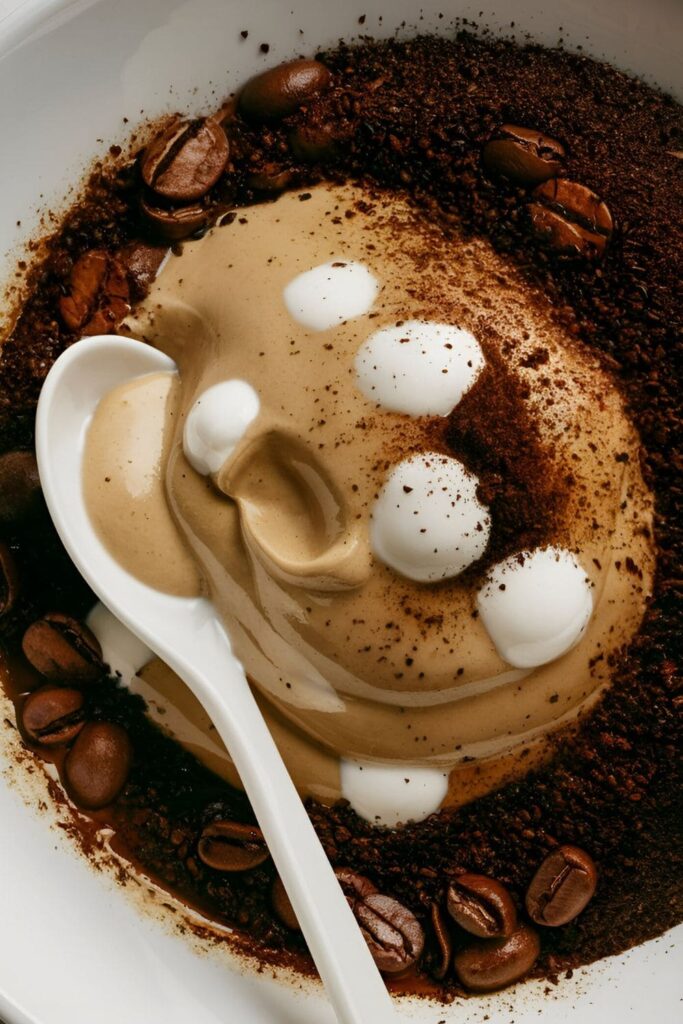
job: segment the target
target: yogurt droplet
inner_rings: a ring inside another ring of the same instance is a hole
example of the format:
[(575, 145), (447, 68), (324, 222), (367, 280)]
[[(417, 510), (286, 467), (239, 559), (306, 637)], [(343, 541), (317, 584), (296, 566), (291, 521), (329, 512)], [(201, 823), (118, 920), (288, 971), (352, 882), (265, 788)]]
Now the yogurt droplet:
[(259, 412), (260, 404), (258, 395), (251, 385), (241, 380), (227, 380), (210, 387), (199, 396), (191, 408), (186, 420), (183, 435), (183, 447), (185, 455), (195, 470), (204, 476), (219, 470)]
[(342, 794), (349, 802), (358, 815), (373, 824), (395, 827), (399, 822), (420, 821), (438, 810), (446, 795), (448, 787), (448, 773), (435, 768), (380, 764), (341, 759), (340, 772)]
[(593, 609), (591, 586), (585, 572), (571, 552), (552, 547), (512, 556), (496, 565), (476, 598), (481, 619), (501, 657), (513, 667), (526, 668), (540, 666), (561, 656), (578, 643), (590, 619)]
[(336, 260), (318, 266), (295, 277), (283, 290), (284, 303), (291, 317), (304, 326), (316, 331), (324, 331), (345, 321), (364, 315), (370, 311), (375, 301), (379, 288), (378, 281), (364, 264), (352, 261)]
[(487, 544), (490, 530), (490, 519), (486, 508), (477, 497), (478, 479), (456, 459), (429, 451), (411, 457), (395, 465), (374, 506), (370, 530), (372, 549), (379, 559), (400, 574), (418, 582), (431, 582), (457, 576), (483, 554)]
[(448, 415), (472, 386), (485, 364), (484, 356), (478, 341), (470, 332), (451, 325), (419, 320), (410, 320), (399, 326), (384, 327), (373, 333), (359, 349), (355, 361), (358, 388), (366, 397), (388, 410), (413, 416)]

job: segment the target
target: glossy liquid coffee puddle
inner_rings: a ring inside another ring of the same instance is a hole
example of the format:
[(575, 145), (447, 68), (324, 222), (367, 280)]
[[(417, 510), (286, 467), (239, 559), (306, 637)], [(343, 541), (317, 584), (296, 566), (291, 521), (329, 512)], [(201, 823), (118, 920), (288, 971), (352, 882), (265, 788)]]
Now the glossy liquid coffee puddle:
[[(545, 738), (574, 721), (609, 681), (609, 660), (638, 629), (651, 581), (650, 498), (638, 470), (638, 439), (605, 372), (553, 322), (548, 307), (485, 242), (446, 237), (396, 196), (362, 194), (351, 188), (319, 186), (303, 202), (296, 193), (248, 210), (241, 220), (216, 229), (171, 258), (128, 328), (175, 359), (180, 375), (147, 377), (113, 393), (99, 409), (88, 439), (86, 498), (96, 524), (115, 557), (151, 585), (176, 593), (209, 593), (217, 605), (301, 793), (328, 801), (345, 794), (339, 763), (392, 764), (418, 784), (423, 769), (445, 778), (438, 803), (460, 804), (539, 762)], [(523, 386), (523, 404), (538, 436), (544, 474), (558, 482), (553, 514), (543, 526), (539, 544), (571, 551), (590, 581), (593, 614), (577, 645), (553, 662), (526, 670), (503, 661), (477, 612), (476, 596), (490, 563), (508, 554), (495, 521), (487, 553), (473, 570), (436, 584), (422, 584), (398, 575), (373, 556), (369, 535), (373, 505), (392, 467), (412, 454), (434, 451), (450, 458), (447, 437), (460, 424), (457, 406), (450, 417), (412, 417), (380, 408), (359, 390), (354, 371), (355, 353), (374, 331), (409, 320), (438, 320), (467, 330), (480, 342), (487, 362)], [(297, 275), (330, 261), (362, 263), (381, 285), (371, 312), (318, 332), (295, 321), (282, 299), (283, 291)], [(207, 477), (194, 470), (183, 452), (183, 428), (190, 411), (207, 389), (226, 381), (246, 381), (259, 397), (259, 412), (219, 470)], [(177, 705), (185, 704), (181, 684), (157, 665), (147, 679)], [(628, 557), (641, 575), (619, 571)], [(181, 712), (202, 733), (207, 723)], [(399, 800), (386, 790), (384, 806)], [(226, 759), (223, 774), (236, 782)]]

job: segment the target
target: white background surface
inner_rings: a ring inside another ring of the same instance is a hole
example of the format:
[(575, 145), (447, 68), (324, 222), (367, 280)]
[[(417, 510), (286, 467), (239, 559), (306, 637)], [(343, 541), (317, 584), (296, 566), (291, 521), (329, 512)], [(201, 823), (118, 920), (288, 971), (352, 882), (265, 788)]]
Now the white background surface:
[[(385, 12), (384, 33), (404, 18), (414, 21), (417, 2), (311, 0), (116, 0), (52, 3), (0, 0), (0, 136), (2, 143), (0, 206), (0, 252), (9, 253), (0, 276), (10, 272), (14, 251), (36, 224), (38, 195), (55, 204), (82, 172), (85, 161), (123, 135), (123, 116), (136, 120), (142, 107), (149, 116), (170, 108), (202, 109), (214, 90), (223, 95), (255, 69), (357, 30), (357, 16), (367, 12), (366, 32), (378, 30), (377, 13)], [(61, 830), (50, 828), (51, 811), (39, 809), (40, 780), (13, 766), (11, 749), (0, 752), (5, 785), (0, 784), (0, 1015), (10, 1024), (187, 1024), (331, 1024), (331, 1017), (318, 999), (236, 969), (225, 952), (201, 954), (155, 915), (143, 914), (106, 873), (96, 873), (75, 852)], [(680, 1019), (680, 973), (670, 935), (628, 955), (580, 972), (544, 997), (541, 986), (524, 986), (492, 998), (471, 1000), (446, 1009), (403, 1005), (402, 1015), (423, 1024), (480, 1024), (487, 1013), (491, 1024), (532, 1024), (542, 1013), (545, 1024), (673, 1023)], [(422, 3), (431, 14), (420, 27), (438, 26), (437, 11), (499, 11), (486, 20), (505, 26), (512, 20), (545, 42), (556, 42), (560, 22), (570, 38), (628, 68), (648, 72), (669, 87), (679, 77), (683, 6), (682, 0), (514, 0)], [(259, 42), (272, 44), (267, 58), (258, 54)], [(31, 16), (38, 8), (50, 8), (42, 21)], [(246, 45), (238, 37), (242, 28), (251, 31)], [(2, 742), (10, 748), (13, 737), (7, 730)], [(139, 888), (134, 881), (127, 888), (128, 896)]]

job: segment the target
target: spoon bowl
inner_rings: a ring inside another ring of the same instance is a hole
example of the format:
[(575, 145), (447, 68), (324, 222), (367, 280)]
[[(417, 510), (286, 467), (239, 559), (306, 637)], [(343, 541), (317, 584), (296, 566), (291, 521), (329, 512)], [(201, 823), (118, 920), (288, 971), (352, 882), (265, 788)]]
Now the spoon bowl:
[(396, 1019), (390, 997), (250, 689), (244, 670), (233, 654), (227, 634), (207, 597), (183, 598), (162, 593), (137, 580), (114, 559), (100, 539), (89, 518), (83, 494), (83, 459), (88, 428), (99, 401), (117, 385), (147, 374), (176, 370), (172, 360), (146, 344), (116, 336), (96, 336), (74, 344), (57, 359), (47, 377), (39, 400), (36, 424), (36, 448), (41, 481), (47, 506), (68, 554), (102, 603), (185, 682), (208, 712), (238, 771), (340, 1024), (387, 1024)]

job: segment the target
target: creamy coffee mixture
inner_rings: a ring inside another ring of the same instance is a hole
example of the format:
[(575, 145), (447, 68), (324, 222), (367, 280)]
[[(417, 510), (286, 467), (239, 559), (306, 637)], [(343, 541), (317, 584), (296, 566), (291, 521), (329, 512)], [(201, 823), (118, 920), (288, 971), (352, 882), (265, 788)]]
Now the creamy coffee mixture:
[[(128, 330), (172, 356), (179, 373), (147, 376), (111, 393), (99, 407), (88, 438), (85, 490), (92, 517), (115, 558), (151, 586), (182, 595), (209, 594), (216, 604), (301, 793), (328, 800), (344, 795), (364, 817), (388, 823), (422, 817), (441, 805), (462, 803), (543, 755), (542, 739), (575, 720), (608, 682), (613, 656), (638, 629), (651, 583), (650, 498), (639, 471), (639, 439), (624, 413), (621, 398), (596, 360), (556, 323), (547, 304), (485, 241), (446, 236), (398, 196), (327, 185), (240, 212), (169, 259)], [(467, 400), (489, 404), (494, 418), (502, 407), (486, 383), (493, 368), (524, 395), (522, 414), (534, 425), (542, 458), (539, 473), (553, 482), (556, 500), (534, 550), (499, 544), (500, 528), (484, 487), (465, 456), (455, 458), (459, 411)], [(153, 662), (142, 673), (147, 688), (176, 709), (167, 724), (213, 767), (236, 779), (199, 706), (165, 667)]]

